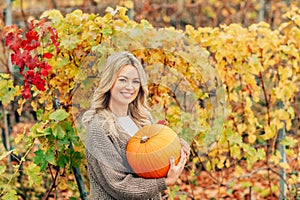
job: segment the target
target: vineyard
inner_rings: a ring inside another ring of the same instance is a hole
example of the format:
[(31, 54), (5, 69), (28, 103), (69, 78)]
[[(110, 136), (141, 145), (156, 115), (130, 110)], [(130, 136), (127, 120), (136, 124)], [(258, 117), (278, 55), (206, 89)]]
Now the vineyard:
[[(144, 19), (139, 22), (130, 19), (125, 7), (107, 8), (105, 15), (85, 13), (79, 9), (64, 15), (58, 10), (46, 10), (38, 20), (32, 20), (28, 26), (28, 30), (23, 31), (15, 25), (3, 27), (3, 34), (5, 44), (11, 53), (12, 73), (0, 73), (1, 124), (4, 145), (0, 145), (0, 199), (87, 199), (89, 187), (85, 158), (85, 131), (81, 123), (81, 115), (88, 109), (92, 92), (99, 79), (99, 72), (108, 55), (117, 51), (130, 51), (139, 58), (148, 74), (149, 102), (155, 122), (163, 121), (191, 144), (191, 155), (185, 170), (176, 186), (169, 188), (164, 195), (165, 199), (300, 199), (300, 141), (300, 111), (299, 107), (300, 95), (300, 8), (293, 6), (281, 17), (281, 23), (274, 29), (266, 22), (254, 23), (246, 27), (236, 23), (214, 27), (195, 27), (187, 24), (184, 30), (172, 27), (156, 28), (148, 21)], [(21, 121), (9, 130), (9, 116), (14, 114), (14, 118), (23, 117)]]

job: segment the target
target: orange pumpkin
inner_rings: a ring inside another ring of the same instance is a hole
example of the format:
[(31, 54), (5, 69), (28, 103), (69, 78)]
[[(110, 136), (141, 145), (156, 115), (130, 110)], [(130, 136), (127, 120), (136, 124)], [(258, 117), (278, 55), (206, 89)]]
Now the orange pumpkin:
[(144, 127), (139, 130), (129, 141), (127, 145), (126, 154), (128, 162), (135, 173), (141, 177), (148, 178), (160, 178), (166, 176), (170, 166), (170, 157), (174, 157), (176, 165), (180, 158), (180, 153), (181, 147), (180, 140), (176, 133), (170, 128), (164, 125), (158, 124), (153, 124)]

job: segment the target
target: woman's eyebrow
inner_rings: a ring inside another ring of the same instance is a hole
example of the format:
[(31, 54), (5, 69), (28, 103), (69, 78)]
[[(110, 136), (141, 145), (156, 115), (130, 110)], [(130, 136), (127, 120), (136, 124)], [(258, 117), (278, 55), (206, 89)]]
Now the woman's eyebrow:
[[(120, 77), (128, 79), (130, 77), (128, 77), (124, 75), (119, 75), (118, 78), (120, 78)], [(134, 78), (132, 79), (139, 80), (140, 80), (140, 78), (136, 77), (138, 78)]]

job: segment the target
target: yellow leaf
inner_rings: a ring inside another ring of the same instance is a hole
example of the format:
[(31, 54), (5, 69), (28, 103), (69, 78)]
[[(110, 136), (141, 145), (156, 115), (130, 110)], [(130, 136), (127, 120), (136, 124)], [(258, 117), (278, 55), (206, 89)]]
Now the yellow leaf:
[(234, 145), (234, 146), (230, 148), (231, 156), (234, 158), (240, 159), (241, 157), (241, 149), (238, 145)]
[(206, 162), (205, 167), (205, 168), (207, 171), (211, 171), (212, 169), (211, 163), (210, 162)]
[(40, 19), (48, 17), (50, 19), (51, 19), (54, 24), (59, 24), (61, 20), (63, 20), (64, 17), (63, 16), (59, 10), (47, 10), (49, 11), (45, 11), (41, 16)]
[(15, 86), (15, 96), (17, 96), (21, 94), (21, 90), (20, 86)]
[(295, 115), (294, 108), (292, 107), (288, 107), (287, 110), (287, 111), (290, 115), (292, 120), (293, 118), (294, 120)]
[(17, 110), (18, 114), (21, 116), (22, 111), (24, 103), (25, 103), (25, 102), (22, 98), (18, 100), (18, 105), (20, 106)]
[(16, 144), (20, 143), (20, 142), (24, 137), (24, 135), (22, 134), (18, 134), (15, 138), (15, 142)]
[(238, 124), (237, 126), (238, 130), (239, 133), (243, 133), (246, 129), (247, 127), (243, 122), (242, 124)]
[(242, 175), (244, 173), (243, 168), (238, 165), (236, 165), (234, 173), (234, 176), (238, 177)]
[(46, 105), (45, 110), (52, 110), (53, 106), (53, 105), (52, 101), (49, 101)]
[(2, 74), (1, 72), (0, 76), (4, 79), (10, 79), (10, 75), (8, 74)]
[(253, 122), (257, 121), (252, 117), (249, 119), (251, 119), (251, 123), (247, 126), (247, 131), (249, 135), (251, 135), (255, 133), (257, 129), (256, 128), (253, 124), (256, 124)]
[(290, 119), (289, 114), (288, 112), (283, 109), (280, 109), (274, 112), (275, 116), (278, 116), (276, 117), (280, 120), (286, 120)]
[(251, 135), (248, 136), (248, 139), (250, 144), (254, 144), (256, 140), (256, 135), (251, 134)]
[(16, 136), (15, 141), (16, 144), (20, 143), (20, 142), (24, 137), (26, 133), (27, 127), (27, 125), (25, 125), (24, 128), (23, 133), (20, 133)]
[(278, 153), (274, 155), (272, 155), (270, 156), (269, 161), (275, 164), (276, 165), (278, 165), (281, 158), (280, 154)]
[(234, 101), (235, 102), (239, 101), (238, 100), (238, 96), (236, 92), (234, 91), (228, 95), (230, 95), (230, 100)]
[(269, 127), (271, 126), (266, 125), (264, 128), (265, 134), (264, 135), (264, 139), (267, 140), (273, 138), (275, 135), (275, 130), (271, 128)]
[(69, 188), (67, 187), (69, 187), (67, 182), (68, 182), (67, 178), (62, 178), (61, 177), (60, 182), (58, 185), (59, 189), (64, 190)]
[(37, 111), (37, 104), (34, 100), (33, 102), (32, 100), (31, 105), (34, 111)]
[(224, 165), (226, 158), (225, 156), (221, 156), (219, 161), (217, 165), (218, 168), (221, 169), (225, 166)]
[(227, 167), (230, 167), (230, 160), (228, 158), (225, 163), (226, 168)]
[(280, 77), (281, 80), (285, 80), (291, 77), (293, 73), (292, 68), (288, 67), (284, 67), (280, 66), (278, 70)]
[(281, 162), (280, 164), (279, 162), (279, 166), (283, 168), (284, 169), (289, 169), (290, 167), (288, 163)]
[(286, 149), (285, 152), (286, 150), (286, 155), (292, 157), (296, 156), (295, 155), (295, 152), (291, 149)]

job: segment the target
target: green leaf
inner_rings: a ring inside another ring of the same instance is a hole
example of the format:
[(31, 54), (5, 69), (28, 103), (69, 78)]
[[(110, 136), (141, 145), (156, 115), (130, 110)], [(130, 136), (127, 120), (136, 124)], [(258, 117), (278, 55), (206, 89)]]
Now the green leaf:
[(101, 31), (101, 33), (102, 33), (104, 37), (106, 37), (112, 34), (113, 32), (113, 30), (109, 27), (105, 28), (104, 27)]
[(281, 142), (280, 144), (283, 145), (291, 147), (293, 147), (297, 144), (297, 140), (290, 136), (286, 136)]
[(57, 125), (53, 131), (53, 135), (59, 139), (63, 139), (65, 137), (66, 133), (64, 129), (59, 125), (58, 126)]
[(41, 174), (40, 167), (39, 167), (35, 164), (34, 163), (30, 163), (27, 168), (26, 171), (27, 176), (28, 174), (29, 181), (29, 185), (32, 186), (34, 184), (39, 185), (41, 182), (42, 178)]
[(45, 129), (44, 132), (46, 135), (51, 135), (52, 133), (52, 129), (53, 128), (49, 127)]
[(38, 109), (36, 112), (37, 119), (40, 120), (42, 119), (43, 111), (42, 109)]
[(6, 78), (11, 78), (6, 74), (1, 74), (0, 77), (0, 100), (3, 105), (8, 105), (14, 98), (16, 93), (16, 89), (14, 88), (12, 79), (7, 80)]
[(70, 114), (65, 111), (66, 110), (60, 109), (58, 110), (57, 110), (54, 112), (50, 114), (49, 118), (56, 121), (57, 122), (63, 121), (64, 120), (68, 117), (69, 117)]
[(82, 157), (80, 153), (81, 152), (73, 152), (71, 157), (72, 161), (72, 167), (79, 167)]
[(33, 162), (38, 165), (40, 164), (41, 168), (41, 170), (44, 170), (45, 169), (47, 165), (47, 160), (46, 162), (45, 156), (42, 150), (38, 150), (34, 152), (36, 155), (33, 159)]
[(79, 146), (79, 142), (80, 138), (76, 135), (75, 136), (75, 132), (73, 128), (71, 128), (73, 129), (68, 132), (68, 136), (70, 140), (75, 146)]
[(11, 190), (3, 196), (3, 200), (18, 200), (17, 193), (15, 190)]
[(176, 194), (179, 190), (180, 189), (178, 185), (177, 185), (173, 187), (172, 188), (168, 187), (168, 191), (170, 198), (170, 199), (174, 199), (176, 195)]
[(1, 165), (0, 168), (0, 175), (4, 173), (6, 169), (6, 166), (5, 165)]
[(36, 155), (33, 159), (35, 164), (40, 164), (44, 159), (44, 154), (42, 150), (38, 150), (34, 152)]
[(60, 155), (57, 161), (58, 166), (62, 168), (66, 167), (65, 166), (69, 161), (69, 157), (64, 155)]
[(66, 138), (62, 138), (64, 139), (59, 140), (58, 145), (58, 149), (64, 149), (69, 146), (70, 143), (68, 139)]
[(47, 150), (46, 155), (45, 153), (45, 158), (49, 163), (54, 164), (55, 162), (55, 156), (53, 151), (51, 150)]

